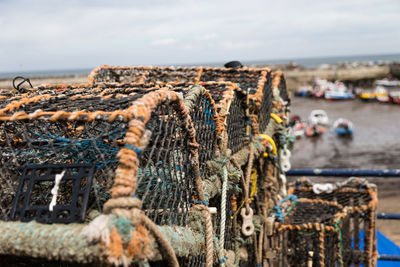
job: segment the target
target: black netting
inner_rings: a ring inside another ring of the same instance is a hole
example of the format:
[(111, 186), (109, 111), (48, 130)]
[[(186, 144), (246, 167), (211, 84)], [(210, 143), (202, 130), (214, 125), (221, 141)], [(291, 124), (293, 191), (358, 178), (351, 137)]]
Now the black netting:
[[(201, 254), (203, 255), (188, 257), (182, 257), (178, 258), (179, 266), (186, 267), (205, 267), (206, 257), (206, 255), (205, 254)], [(168, 262), (166, 261), (159, 261), (155, 262), (150, 262), (150, 266), (153, 267), (161, 267), (168, 266)]]
[(196, 133), (196, 140), (199, 145), (199, 149), (198, 149), (200, 169), (203, 173), (205, 166), (206, 162), (212, 159), (216, 150), (217, 139), (216, 128), (216, 123), (214, 120), (214, 111), (209, 99), (204, 95), (200, 95), (197, 99), (195, 105), (190, 113)]
[(8, 110), (3, 112), (3, 115), (10, 115), (16, 112), (23, 111), (28, 114), (39, 110), (44, 112), (51, 111), (53, 112), (61, 110), (66, 112), (83, 111), (91, 112), (98, 111), (107, 111), (122, 110), (126, 109), (138, 98), (144, 94), (138, 93), (133, 95), (124, 97), (119, 97), (115, 98), (113, 97), (105, 99), (101, 97), (76, 97), (72, 98), (64, 96), (53, 97), (48, 99), (41, 99), (36, 102), (32, 102), (25, 104), (20, 105), (18, 109)]
[(319, 223), (329, 225), (334, 225), (335, 216), (341, 209), (340, 207), (334, 204), (325, 204), (317, 202), (306, 202), (300, 201), (295, 204), (295, 208), (291, 211), (289, 216), (285, 219), (285, 223), (290, 224), (316, 223)]
[(225, 83), (203, 83), (202, 86), (209, 91), (212, 96), (213, 100), (217, 103), (218, 103), (222, 100), (224, 96), (224, 92), (230, 89), (228, 88), (232, 85)]
[(242, 245), (242, 248), (244, 248), (246, 257), (242, 258), (239, 263), (239, 266), (242, 267), (249, 267), (258, 266), (258, 265), (255, 253), (254, 243), (250, 243), (252, 244), (248, 244)]
[(273, 93), (272, 88), (272, 84), (270, 74), (268, 72), (266, 84), (265, 82), (263, 89), (263, 92), (260, 109), (258, 115), (259, 127), (259, 131), (262, 132), (265, 130), (269, 122), (271, 117), (272, 105)]
[(282, 255), (279, 255), (282, 266), (293, 266), (308, 267), (310, 262), (312, 262), (312, 266), (336, 266), (338, 262), (337, 246), (338, 242), (337, 234), (334, 232), (324, 232), (323, 244), (324, 256), (323, 261), (321, 256), (322, 252), (321, 247), (320, 232), (314, 230), (285, 230), (280, 234), (284, 235), (280, 239), (283, 240), (282, 251)]
[(243, 91), (247, 91), (251, 94), (254, 94), (257, 90), (259, 80), (262, 76), (262, 71), (264, 70), (258, 69), (233, 69), (205, 68), (202, 73), (200, 80), (201, 82), (216, 81), (223, 81), (237, 83)]
[(106, 83), (110, 83), (114, 82), (119, 83), (142, 82), (146, 83), (159, 82), (195, 82), (199, 72), (199, 68), (183, 68), (161, 67), (157, 68), (137, 67), (122, 68), (106, 67), (101, 67), (98, 71), (93, 77), (96, 84)]
[[(280, 246), (275, 245), (275, 248), (281, 247), (280, 253), (278, 249), (278, 257), (283, 266), (302, 266), (307, 267), (309, 262), (312, 262), (312, 266), (336, 266), (340, 260), (342, 253), (339, 248), (341, 244), (337, 230), (336, 222), (341, 218), (339, 218), (342, 208), (334, 203), (325, 203), (314, 201), (301, 201), (297, 202), (293, 202), (291, 207), (288, 207), (288, 212), (284, 222), (283, 226), (291, 225), (291, 227), (279, 231), (276, 238), (280, 239)], [(312, 224), (312, 229), (308, 226)]]
[[(75, 102), (79, 101), (84, 102), (85, 100), (78, 98), (90, 97), (94, 99), (97, 97), (108, 98), (112, 97), (131, 96), (160, 89), (157, 85), (139, 84), (133, 84), (129, 86), (116, 86), (99, 87), (83, 86), (85, 87), (71, 86), (73, 85), (67, 86), (40, 86), (31, 90), (25, 94), (13, 94), (11, 97), (4, 93), (5, 99), (0, 100), (0, 109), (4, 108), (12, 102), (19, 102), (22, 106), (31, 101), (34, 96), (42, 99), (37, 101), (41, 104), (47, 104), (47, 106), (51, 106), (55, 109), (61, 110), (61, 106), (60, 109), (49, 101), (65, 101), (69, 98), (71, 102)], [(54, 97), (53, 99), (48, 100), (49, 97)], [(79, 104), (75, 106), (79, 109)]]
[(150, 120), (146, 125), (146, 130), (147, 134), (151, 135), (148, 145), (141, 156), (139, 168), (137, 193), (139, 198), (143, 200), (143, 208), (147, 216), (159, 225), (185, 225), (194, 190), (194, 178), (189, 143), (182, 120), (178, 116), (171, 105), (162, 104), (153, 113)]
[[(230, 105), (226, 122), (226, 126), (228, 137), (228, 148), (231, 149), (232, 153), (236, 153), (247, 144), (249, 139), (246, 132), (246, 126), (250, 127), (250, 120), (246, 113), (248, 106), (246, 102), (246, 95), (241, 91), (233, 90), (233, 99)], [(224, 99), (227, 90), (232, 90), (232, 84), (228, 83), (202, 83), (201, 85), (210, 93), (217, 107), (217, 111), (221, 112), (221, 106), (220, 102)], [(196, 107), (191, 113), (191, 114), (195, 128), (197, 123), (204, 123), (198, 120), (199, 116), (195, 115), (193, 112), (201, 112), (204, 118), (208, 117), (207, 121), (211, 121), (213, 114), (209, 114), (212, 112), (210, 104), (207, 101), (209, 100), (204, 100), (207, 107), (206, 111), (207, 113), (202, 112), (202, 108), (198, 111), (196, 111)], [(202, 135), (197, 137), (198, 143), (203, 147), (205, 141), (211, 140), (206, 136), (210, 134), (209, 128), (212, 132), (215, 125), (215, 121), (211, 126), (204, 125), (200, 127), (207, 128), (205, 136), (196, 131), (197, 135)], [(181, 85), (171, 88), (175, 91), (181, 91), (185, 96), (188, 89), (184, 89), (186, 84), (179, 84)], [(199, 154), (202, 154), (203, 149), (200, 146), (199, 150)], [(208, 147), (212, 147), (215, 143), (208, 145)]]
[[(350, 266), (353, 264), (366, 264), (370, 257), (367, 247), (374, 248), (373, 243), (377, 241), (374, 234), (370, 240), (370, 232), (374, 231), (375, 223), (375, 217), (370, 214), (374, 211), (371, 206), (373, 190), (368, 187), (372, 185), (361, 181), (357, 181), (353, 179), (348, 179), (341, 187), (334, 190), (330, 193), (324, 192), (317, 194), (313, 192), (313, 183), (307, 180), (299, 180), (291, 185), (294, 194), (301, 198), (318, 199), (329, 201), (334, 201), (345, 207), (353, 209), (349, 212), (349, 216), (343, 219), (342, 234), (342, 245), (344, 266)], [(360, 245), (362, 242), (363, 246)]]
[(280, 96), (283, 100), (289, 104), (290, 102), (290, 100), (288, 92), (286, 87), (286, 83), (285, 79), (283, 75), (281, 75), (280, 80), (280, 82), (278, 86)]
[(143, 82), (144, 78), (144, 73), (143, 68), (118, 68), (108, 67), (104, 66), (106, 67), (100, 67), (100, 68), (96, 74), (92, 78), (94, 79), (94, 83), (109, 82), (125, 83), (132, 82)]
[[(92, 189), (89, 196), (88, 213), (94, 210), (101, 211), (103, 203), (110, 197), (109, 193), (117, 164), (116, 154), (122, 146), (128, 124), (120, 121), (109, 122), (102, 120), (96, 120), (92, 122), (78, 121), (64, 121), (50, 122), (46, 120), (37, 119), (24, 121), (4, 121), (0, 123), (0, 161), (1, 165), (0, 180), (0, 197), (1, 201), (0, 208), (0, 219), (5, 220), (8, 216), (22, 170), (26, 166), (32, 164), (57, 163), (91, 163), (96, 165)], [(53, 184), (49, 182), (39, 184), (36, 191), (34, 190), (31, 197), (31, 201), (40, 205), (50, 205), (49, 195)], [(59, 198), (68, 198), (69, 194), (60, 194)], [(60, 204), (64, 199), (58, 199)]]
[(228, 147), (232, 153), (236, 153), (241, 149), (248, 144), (249, 140), (248, 136), (246, 136), (246, 127), (250, 121), (246, 113), (246, 103), (244, 97), (239, 96), (239, 94), (236, 94), (233, 100), (229, 109), (229, 114), (226, 121), (227, 126), (228, 143)]
[[(229, 250), (234, 250), (234, 232), (232, 219), (235, 213), (232, 203), (233, 199), (232, 198), (235, 194), (233, 190), (228, 190), (226, 196), (225, 229), (224, 236), (225, 234), (224, 243), (224, 249)], [(221, 217), (222, 213), (221, 200), (221, 195), (217, 195), (217, 196), (209, 201), (209, 206), (218, 208), (218, 213), (213, 216), (213, 220), (214, 230), (215, 235), (219, 237), (221, 233)]]

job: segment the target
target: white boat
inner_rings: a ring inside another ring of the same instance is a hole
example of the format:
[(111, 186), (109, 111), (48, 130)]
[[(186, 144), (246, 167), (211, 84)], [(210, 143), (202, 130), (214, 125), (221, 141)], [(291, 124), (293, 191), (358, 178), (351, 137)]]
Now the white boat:
[(382, 102), (386, 103), (390, 102), (390, 97), (389, 97), (387, 89), (384, 88), (386, 87), (381, 86), (377, 86), (374, 91), (376, 99), (380, 102)]
[(321, 125), (325, 126), (329, 124), (329, 120), (327, 114), (324, 110), (314, 110), (310, 113), (309, 120), (310, 124), (317, 125)]
[(375, 83), (375, 84), (379, 86), (391, 87), (395, 87), (400, 86), (400, 81), (396, 80), (384, 79), (380, 80), (376, 80)]
[(342, 136), (350, 136), (353, 134), (354, 130), (353, 124), (352, 122), (348, 120), (343, 118), (340, 118), (336, 120), (333, 125), (335, 131), (337, 135)]
[(336, 82), (331, 84), (331, 86), (329, 86), (329, 89), (325, 90), (325, 96), (324, 94), (325, 99), (331, 100), (348, 99), (352, 99), (354, 98), (354, 94), (341, 82), (337, 81)]

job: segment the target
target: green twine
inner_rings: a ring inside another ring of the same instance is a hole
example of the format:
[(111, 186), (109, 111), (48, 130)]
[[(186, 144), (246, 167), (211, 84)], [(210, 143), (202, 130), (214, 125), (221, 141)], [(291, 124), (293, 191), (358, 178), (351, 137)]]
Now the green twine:
[[(335, 224), (334, 226), (337, 233), (339, 231), (340, 247), (340, 252), (341, 260), (343, 259), (343, 247), (342, 236), (342, 232), (339, 226), (340, 222), (341, 224), (341, 219), (339, 219)], [(339, 265), (342, 266), (342, 262), (343, 261), (339, 261)]]
[(115, 226), (118, 232), (121, 236), (123, 240), (126, 244), (130, 242), (131, 236), (131, 231), (135, 229), (134, 228), (132, 225), (130, 220), (122, 217), (119, 217), (115, 216), (112, 221), (111, 227), (114, 226)]
[(285, 217), (289, 216), (291, 212), (295, 209), (297, 202), (298, 201), (294, 201), (293, 200), (292, 205), (291, 207), (288, 211), (284, 216)]

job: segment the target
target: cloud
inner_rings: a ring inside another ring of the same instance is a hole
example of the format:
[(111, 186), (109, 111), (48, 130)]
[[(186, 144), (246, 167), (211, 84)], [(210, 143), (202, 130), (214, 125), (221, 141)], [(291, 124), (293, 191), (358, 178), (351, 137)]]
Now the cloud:
[(209, 33), (211, 34), (206, 34), (202, 36), (201, 35), (198, 39), (203, 41), (207, 41), (216, 39), (219, 36), (215, 33)]
[(151, 46), (169, 46), (177, 43), (178, 41), (176, 39), (172, 38), (164, 38), (166, 39), (161, 39), (155, 40), (150, 43)]
[(263, 45), (263, 43), (258, 41), (224, 41), (226, 42), (222, 42), (221, 45), (223, 49), (233, 50), (237, 50), (254, 48), (259, 47)]
[(279, 1), (257, 0), (202, 0), (150, 0), (146, 1), (132, 0), (94, 0), (82, 1), (26, 0), (0, 1), (0, 72), (29, 70), (79, 68), (92, 67), (102, 64), (125, 65), (190, 63), (223, 61), (233, 58), (255, 60), (360, 54), (372, 54), (400, 52), (400, 21), (398, 17), (400, 10), (400, 2), (396, 0), (341, 0), (331, 1), (309, 0), (283, 0)]

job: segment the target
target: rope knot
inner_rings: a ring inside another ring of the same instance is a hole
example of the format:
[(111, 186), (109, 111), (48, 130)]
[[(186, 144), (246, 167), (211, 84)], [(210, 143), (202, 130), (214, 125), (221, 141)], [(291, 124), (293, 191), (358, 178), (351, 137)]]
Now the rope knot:
[(140, 210), (142, 206), (142, 203), (140, 199), (136, 197), (122, 197), (118, 198), (114, 198), (110, 199), (104, 204), (103, 211), (106, 214), (110, 214), (112, 213), (116, 210), (124, 210), (128, 211), (133, 209), (137, 209)]

